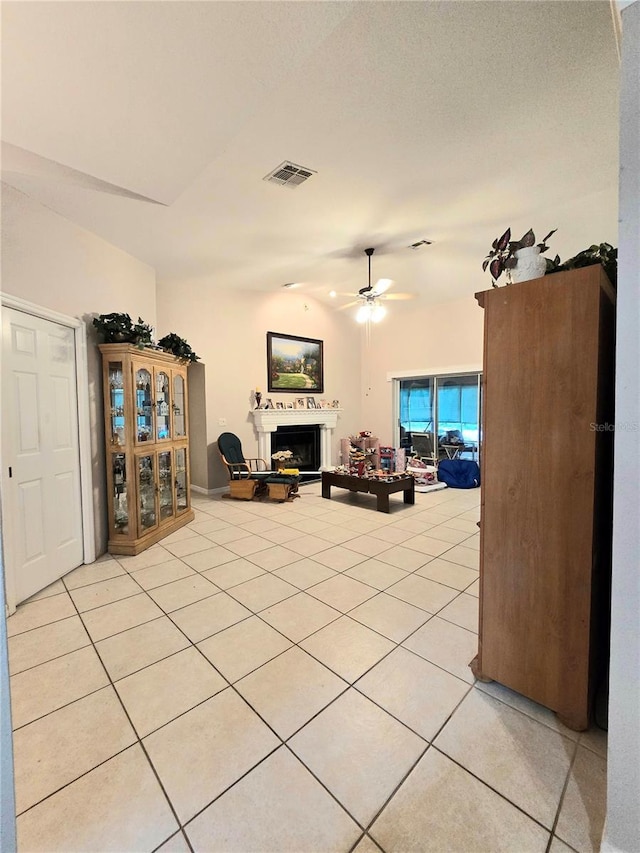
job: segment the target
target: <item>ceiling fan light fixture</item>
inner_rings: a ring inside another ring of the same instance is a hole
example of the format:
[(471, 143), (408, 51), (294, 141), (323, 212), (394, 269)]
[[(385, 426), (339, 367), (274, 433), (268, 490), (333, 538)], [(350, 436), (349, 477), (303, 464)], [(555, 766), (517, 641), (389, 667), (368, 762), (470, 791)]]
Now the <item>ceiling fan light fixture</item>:
[(372, 307), (370, 304), (364, 304), (358, 308), (355, 319), (357, 323), (363, 324), (367, 322), (371, 317)]
[(370, 318), (372, 322), (377, 323), (381, 321), (385, 317), (387, 313), (386, 307), (380, 304), (377, 304), (371, 307)]
[(371, 284), (371, 257), (375, 251), (374, 248), (368, 248), (364, 250), (368, 260), (368, 285), (359, 291), (359, 296), (362, 302), (355, 316), (356, 322), (362, 324), (371, 322), (376, 323), (380, 322), (387, 314), (387, 308), (377, 300), (380, 297), (384, 298), (383, 294), (392, 283), (390, 279), (380, 279), (374, 290)]

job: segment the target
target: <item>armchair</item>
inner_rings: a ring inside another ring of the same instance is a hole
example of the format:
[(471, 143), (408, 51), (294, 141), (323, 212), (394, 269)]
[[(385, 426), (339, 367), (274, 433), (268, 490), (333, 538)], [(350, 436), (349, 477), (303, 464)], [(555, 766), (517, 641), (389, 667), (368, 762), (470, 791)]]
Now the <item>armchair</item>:
[(218, 439), (218, 449), (229, 476), (230, 496), (239, 499), (252, 500), (256, 493), (260, 494), (265, 491), (266, 485), (265, 480), (273, 474), (269, 469), (266, 461), (260, 458), (245, 458), (239, 438), (234, 434), (227, 432), (220, 435)]

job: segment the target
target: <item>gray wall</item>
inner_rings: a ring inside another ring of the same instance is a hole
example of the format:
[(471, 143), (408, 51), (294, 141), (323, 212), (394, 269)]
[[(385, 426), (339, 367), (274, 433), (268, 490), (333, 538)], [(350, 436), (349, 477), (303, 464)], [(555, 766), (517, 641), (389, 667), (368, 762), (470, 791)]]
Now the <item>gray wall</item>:
[(205, 365), (199, 362), (195, 362), (188, 367), (188, 411), (190, 468), (191, 484), (206, 490), (210, 489), (207, 456), (207, 430), (206, 407)]

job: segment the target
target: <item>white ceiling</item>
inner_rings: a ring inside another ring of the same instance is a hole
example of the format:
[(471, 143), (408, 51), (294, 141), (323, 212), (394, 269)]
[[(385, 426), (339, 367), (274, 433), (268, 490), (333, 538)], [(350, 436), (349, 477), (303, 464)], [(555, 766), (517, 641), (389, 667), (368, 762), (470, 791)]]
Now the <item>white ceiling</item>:
[[(346, 292), (366, 284), (365, 247), (374, 245), (373, 276), (394, 278), (397, 290), (414, 292), (427, 302), (455, 298), (490, 285), (479, 266), (493, 238), (510, 224), (516, 232), (533, 226), (539, 236), (558, 226), (551, 248), (565, 256), (602, 239), (616, 242), (618, 65), (609, 2), (483, 2), (323, 2), (56, 2), (2, 2), (2, 104), (3, 180), (156, 268), (160, 279), (202, 278), (203, 286), (267, 291), (295, 280), (320, 299), (332, 288)], [(318, 172), (295, 191), (269, 184), (261, 178), (286, 159)], [(415, 252), (406, 246), (424, 237), (435, 244)]]

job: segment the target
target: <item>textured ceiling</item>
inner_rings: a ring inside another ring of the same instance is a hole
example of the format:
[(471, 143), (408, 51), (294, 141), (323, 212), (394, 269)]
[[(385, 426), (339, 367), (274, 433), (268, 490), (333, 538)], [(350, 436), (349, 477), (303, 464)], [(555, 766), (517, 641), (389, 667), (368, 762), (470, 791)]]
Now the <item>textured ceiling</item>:
[[(373, 276), (394, 278), (397, 290), (413, 292), (426, 302), (455, 298), (489, 285), (479, 266), (492, 239), (509, 224), (517, 232), (533, 226), (540, 236), (557, 226), (551, 249), (566, 256), (597, 240), (616, 241), (618, 64), (608, 2), (312, 2), (53, 2), (2, 2), (2, 180), (155, 267), (161, 279), (201, 278), (203, 287), (271, 290), (295, 280), (320, 299), (331, 289), (349, 291), (366, 284), (365, 246), (374, 246)], [(295, 191), (270, 184), (261, 179), (285, 159), (318, 171)], [(422, 237), (435, 243), (416, 252), (406, 247)]]

